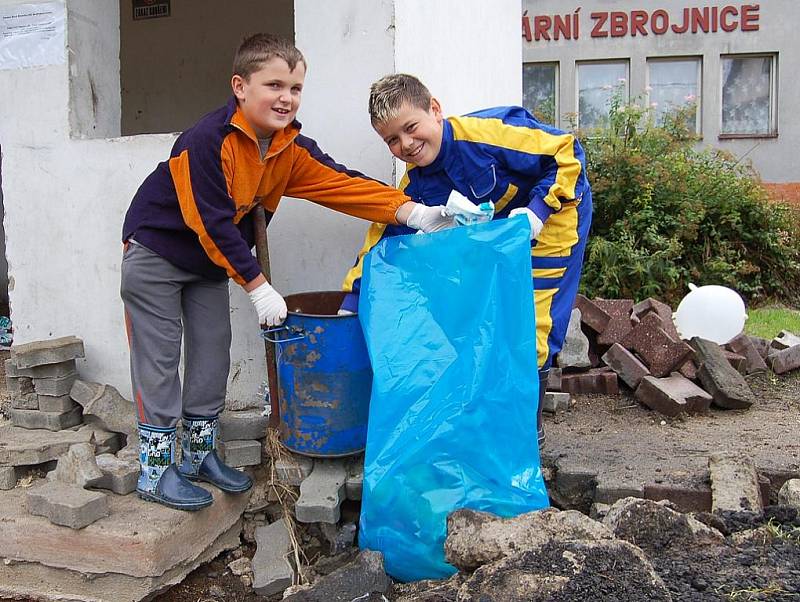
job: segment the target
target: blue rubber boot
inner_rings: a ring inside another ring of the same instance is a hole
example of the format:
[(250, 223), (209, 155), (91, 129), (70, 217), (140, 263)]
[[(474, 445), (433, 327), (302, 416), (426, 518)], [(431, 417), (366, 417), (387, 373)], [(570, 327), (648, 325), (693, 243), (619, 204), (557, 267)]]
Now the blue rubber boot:
[(195, 511), (209, 506), (214, 500), (208, 491), (189, 482), (179, 471), (174, 462), (176, 433), (176, 428), (162, 428), (139, 424), (141, 473), (137, 484), (137, 492), (140, 498), (180, 510)]
[(545, 440), (545, 435), (542, 412), (549, 374), (549, 369), (543, 369), (538, 371), (539, 379), (539, 392), (537, 414), (537, 433), (540, 450)]
[(188, 479), (207, 482), (228, 493), (244, 493), (252, 487), (252, 481), (249, 476), (226, 465), (219, 457), (216, 451), (218, 427), (218, 416), (202, 417), (184, 416), (183, 420), (181, 473)]

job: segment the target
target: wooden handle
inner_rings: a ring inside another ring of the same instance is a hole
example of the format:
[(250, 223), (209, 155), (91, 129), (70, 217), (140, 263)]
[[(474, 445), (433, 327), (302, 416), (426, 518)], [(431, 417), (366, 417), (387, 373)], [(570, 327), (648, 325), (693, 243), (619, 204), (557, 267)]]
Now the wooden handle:
[[(277, 428), (280, 420), (279, 388), (277, 374), (275, 344), (265, 340), (265, 349), (268, 383), (270, 396), (271, 412), (268, 428)], [(267, 232), (267, 223), (265, 211), (260, 205), (253, 209), (256, 256), (265, 277), (271, 283), (271, 276)]]

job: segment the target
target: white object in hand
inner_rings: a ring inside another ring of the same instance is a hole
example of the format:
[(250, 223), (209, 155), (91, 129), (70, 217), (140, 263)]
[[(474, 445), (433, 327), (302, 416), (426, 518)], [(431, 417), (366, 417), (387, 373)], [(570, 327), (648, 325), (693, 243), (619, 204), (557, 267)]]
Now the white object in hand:
[(417, 202), (407, 220), (407, 226), (421, 231), (427, 233), (434, 232), (454, 226), (453, 218), (445, 214), (443, 206), (436, 206), (430, 207)]
[(287, 305), (283, 298), (269, 283), (265, 282), (248, 293), (258, 315), (259, 324), (265, 324), (268, 326), (276, 326), (283, 322), (287, 315)]
[(537, 239), (543, 228), (543, 223), (534, 212), (527, 208), (523, 207), (524, 208), (516, 208), (511, 210), (508, 217), (513, 217), (517, 215), (525, 215), (529, 221), (531, 230), (531, 239)]
[(727, 287), (716, 285), (710, 285), (698, 287), (693, 284), (689, 284), (690, 291), (682, 300), (673, 316), (673, 321), (682, 339), (688, 340), (696, 336), (723, 345), (742, 332), (747, 316), (744, 302), (739, 294)]

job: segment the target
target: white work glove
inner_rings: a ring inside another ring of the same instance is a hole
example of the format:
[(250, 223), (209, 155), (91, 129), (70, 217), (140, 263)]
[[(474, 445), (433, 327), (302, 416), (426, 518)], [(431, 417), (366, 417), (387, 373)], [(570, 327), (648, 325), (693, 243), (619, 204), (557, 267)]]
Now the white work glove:
[(265, 324), (270, 327), (278, 325), (284, 321), (287, 315), (287, 305), (283, 298), (269, 283), (265, 282), (248, 293), (258, 315), (259, 324)]
[(444, 206), (434, 206), (430, 207), (420, 203), (416, 203), (408, 218), (406, 225), (411, 228), (419, 230), (425, 233), (435, 232), (443, 229), (452, 228), (455, 224), (453, 216), (446, 215), (444, 211)]
[(517, 215), (525, 215), (529, 221), (531, 230), (531, 240), (537, 239), (543, 227), (543, 222), (536, 216), (534, 212), (527, 208), (523, 207), (524, 208), (516, 208), (510, 211), (509, 217), (513, 217)]

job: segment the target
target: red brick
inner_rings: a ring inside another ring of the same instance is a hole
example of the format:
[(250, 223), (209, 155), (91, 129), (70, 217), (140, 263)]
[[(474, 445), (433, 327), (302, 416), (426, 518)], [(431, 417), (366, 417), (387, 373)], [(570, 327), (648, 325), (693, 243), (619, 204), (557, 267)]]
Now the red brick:
[(660, 377), (666, 376), (683, 364), (692, 351), (692, 348), (682, 341), (675, 341), (660, 326), (662, 319), (654, 313), (648, 313), (642, 318), (640, 323), (623, 338), (620, 344), (628, 349), (637, 353), (648, 367), (653, 376)]
[(590, 328), (596, 333), (602, 333), (606, 328), (611, 320), (611, 315), (604, 310), (599, 306), (581, 294), (577, 294), (574, 307), (578, 308), (581, 312), (582, 322)]
[(630, 388), (635, 390), (644, 376), (650, 375), (650, 371), (629, 351), (619, 344), (614, 344), (602, 358), (604, 362), (614, 370), (618, 375)]
[(674, 341), (679, 341), (680, 337), (673, 322), (673, 311), (671, 307), (664, 303), (653, 298), (649, 298), (633, 306), (632, 313), (641, 320), (649, 313), (655, 313), (662, 319), (662, 327)]
[(625, 299), (606, 300), (602, 299), (594, 299), (593, 302), (612, 317), (604, 332), (598, 335), (597, 342), (600, 345), (612, 345), (621, 341), (632, 329), (631, 318), (631, 312), (634, 305), (633, 300)]
[(712, 503), (712, 495), (710, 486), (700, 485), (661, 484), (654, 483), (645, 485), (644, 494), (645, 499), (657, 501), (668, 500), (673, 503), (680, 512), (710, 512)]
[(745, 357), (744, 368), (744, 373), (749, 374), (760, 372), (766, 372), (767, 366), (763, 358), (753, 343), (750, 337), (740, 334), (729, 342), (726, 346), (732, 351)]
[(769, 356), (770, 368), (777, 374), (781, 374), (795, 369), (800, 368), (800, 345), (798, 345), (779, 351)]
[(611, 371), (602, 371), (602, 369), (593, 369), (588, 372), (582, 373), (562, 374), (561, 387), (561, 391), (577, 394), (605, 394), (614, 395), (619, 393), (617, 374)]
[(684, 413), (694, 413), (707, 411), (712, 401), (712, 396), (684, 377), (677, 373), (673, 373), (669, 378), (657, 378), (650, 376), (643, 377), (635, 393), (635, 398), (648, 407), (666, 416), (674, 417)]

